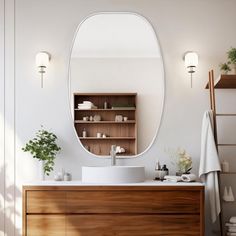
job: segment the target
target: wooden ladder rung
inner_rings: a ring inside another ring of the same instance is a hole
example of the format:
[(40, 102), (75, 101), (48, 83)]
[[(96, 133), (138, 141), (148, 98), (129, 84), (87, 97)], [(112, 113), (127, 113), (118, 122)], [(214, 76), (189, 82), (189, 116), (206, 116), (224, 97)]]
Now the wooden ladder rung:
[(230, 114), (223, 113), (219, 113), (215, 115), (218, 116), (236, 116), (236, 113), (228, 113)]
[(219, 144), (218, 142), (217, 146), (236, 146), (236, 144)]
[(236, 173), (236, 172), (220, 172), (220, 175), (232, 175), (230, 174), (235, 175)]

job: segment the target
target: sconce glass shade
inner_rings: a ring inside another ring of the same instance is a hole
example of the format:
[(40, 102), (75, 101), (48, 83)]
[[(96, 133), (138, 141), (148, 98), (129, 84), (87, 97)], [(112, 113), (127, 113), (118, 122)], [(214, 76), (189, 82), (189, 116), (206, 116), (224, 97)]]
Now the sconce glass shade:
[(44, 67), (46, 68), (48, 66), (50, 58), (50, 55), (46, 52), (39, 52), (39, 54), (38, 52), (36, 56), (36, 60), (35, 62), (37, 67)]
[(184, 59), (186, 68), (188, 68), (188, 72), (190, 73), (194, 73), (195, 71), (196, 66), (197, 68), (198, 62), (198, 54), (195, 52), (187, 52), (186, 54), (185, 52)]
[(39, 69), (38, 73), (39, 72), (41, 76), (41, 88), (43, 88), (43, 75), (46, 71), (45, 70), (47, 67), (49, 63), (50, 58), (50, 54), (46, 52), (42, 51), (38, 53), (36, 55), (35, 62), (38, 69), (39, 67)]

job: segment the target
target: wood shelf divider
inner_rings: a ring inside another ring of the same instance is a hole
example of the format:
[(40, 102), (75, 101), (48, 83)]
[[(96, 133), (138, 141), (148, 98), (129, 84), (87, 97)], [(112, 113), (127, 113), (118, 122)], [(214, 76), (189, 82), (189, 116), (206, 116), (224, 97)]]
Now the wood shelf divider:
[(76, 120), (73, 122), (80, 124), (135, 124), (136, 122), (135, 120), (131, 120), (119, 122), (113, 121), (86, 121), (80, 120)]

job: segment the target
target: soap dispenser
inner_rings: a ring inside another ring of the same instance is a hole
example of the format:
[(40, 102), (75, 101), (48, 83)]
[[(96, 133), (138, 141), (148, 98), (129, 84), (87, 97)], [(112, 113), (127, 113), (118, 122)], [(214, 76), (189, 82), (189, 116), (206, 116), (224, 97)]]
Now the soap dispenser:
[(166, 165), (164, 164), (161, 170), (164, 171), (165, 171), (165, 175), (169, 175), (169, 171)]

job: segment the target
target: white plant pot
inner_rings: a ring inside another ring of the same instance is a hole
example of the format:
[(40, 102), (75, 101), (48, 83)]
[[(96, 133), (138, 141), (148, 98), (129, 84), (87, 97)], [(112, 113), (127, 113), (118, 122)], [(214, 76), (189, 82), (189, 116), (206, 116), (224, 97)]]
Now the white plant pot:
[(44, 181), (45, 180), (45, 176), (43, 166), (44, 168), (44, 161), (40, 161), (40, 166), (41, 180)]

